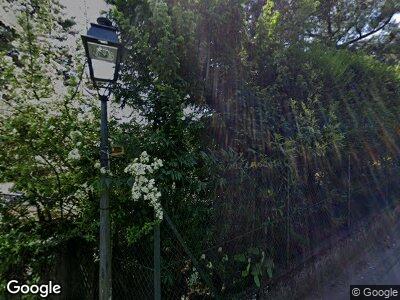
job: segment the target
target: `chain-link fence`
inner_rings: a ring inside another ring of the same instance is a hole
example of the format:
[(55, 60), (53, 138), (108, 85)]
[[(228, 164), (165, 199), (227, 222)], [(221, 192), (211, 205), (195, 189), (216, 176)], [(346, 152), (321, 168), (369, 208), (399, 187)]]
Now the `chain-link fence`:
[[(351, 231), (373, 215), (384, 210), (393, 210), (399, 198), (400, 181), (398, 176), (399, 162), (394, 160), (385, 165), (377, 166), (373, 169), (369, 166), (359, 166), (356, 173), (349, 159), (341, 170), (340, 180), (314, 173), (313, 184), (309, 181), (299, 180), (289, 168), (282, 167), (273, 174), (262, 168), (248, 168), (245, 175), (227, 167), (224, 177), (229, 179), (216, 195), (213, 220), (205, 220), (204, 227), (208, 227), (208, 238), (187, 236), (186, 222), (181, 222), (182, 215), (174, 215), (165, 210), (165, 218), (160, 225), (160, 241), (152, 231), (144, 235), (131, 246), (119, 245), (118, 241), (113, 240), (113, 299), (154, 299), (157, 293), (161, 293), (161, 299), (209, 299), (213, 298), (232, 299), (244, 299), (267, 298), (270, 289), (294, 270), (301, 268), (311, 259), (334, 245), (340, 239), (347, 236)], [(64, 288), (62, 299), (98, 299), (98, 259), (91, 249), (78, 246), (72, 241), (63, 247), (56, 259), (57, 263), (43, 273), (43, 278), (59, 282)], [(19, 195), (3, 195), (1, 202), (13, 209), (24, 209), (29, 215), (30, 205)], [(154, 251), (154, 244), (160, 242), (160, 252)], [(160, 270), (160, 285), (156, 285), (158, 273), (154, 270)], [(250, 198), (254, 201), (242, 201)]]

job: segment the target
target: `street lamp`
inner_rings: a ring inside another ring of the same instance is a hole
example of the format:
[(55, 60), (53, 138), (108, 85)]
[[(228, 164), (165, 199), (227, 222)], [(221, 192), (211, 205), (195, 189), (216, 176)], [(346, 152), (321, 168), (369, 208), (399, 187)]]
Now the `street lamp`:
[(91, 26), (86, 35), (82, 35), (82, 38), (86, 54), (88, 61), (90, 76), (93, 82), (97, 85), (104, 83), (108, 83), (115, 82), (117, 79), (120, 63), (122, 48), (122, 46), (119, 42), (116, 28), (112, 26), (111, 21), (103, 17), (97, 19), (98, 24), (91, 23)]
[[(108, 98), (111, 91), (111, 84), (117, 80), (121, 57), (122, 47), (118, 40), (117, 30), (107, 18), (101, 17), (97, 19), (97, 24), (92, 23), (86, 35), (82, 35), (82, 39), (84, 46), (89, 67), (90, 77), (99, 93), (99, 98), (101, 102), (101, 133), (100, 154), (101, 176), (100, 221), (100, 244), (99, 248), (100, 256), (99, 279), (99, 300), (108, 300), (112, 298), (111, 256), (111, 243), (110, 222), (109, 199), (109, 182), (108, 178), (109, 164), (108, 129), (107, 104)], [(100, 95), (99, 88), (103, 89), (104, 93)]]

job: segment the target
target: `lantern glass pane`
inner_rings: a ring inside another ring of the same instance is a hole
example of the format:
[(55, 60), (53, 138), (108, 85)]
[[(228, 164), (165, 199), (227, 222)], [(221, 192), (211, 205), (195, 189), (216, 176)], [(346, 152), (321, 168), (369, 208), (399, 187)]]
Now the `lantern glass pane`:
[(90, 42), (88, 42), (88, 47), (89, 57), (94, 60), (100, 60), (115, 63), (117, 59), (118, 48), (106, 45)]
[(112, 62), (105, 61), (96, 59), (92, 59), (92, 62), (93, 74), (95, 78), (104, 80), (111, 81), (114, 79), (115, 68), (116, 64)]

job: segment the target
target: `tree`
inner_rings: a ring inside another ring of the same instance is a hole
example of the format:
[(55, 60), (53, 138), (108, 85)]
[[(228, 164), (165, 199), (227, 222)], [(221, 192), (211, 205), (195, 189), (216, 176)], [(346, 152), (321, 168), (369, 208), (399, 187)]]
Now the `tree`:
[[(317, 1), (292, 1), (280, 0), (275, 2), (274, 10), (279, 14), (280, 18), (278, 29), (278, 35), (282, 41), (290, 44), (299, 42), (312, 43), (319, 42), (329, 47), (356, 49), (363, 48), (370, 53), (379, 57), (379, 51), (383, 54), (392, 50), (382, 46), (383, 39), (388, 42), (395, 39), (398, 35), (398, 24), (396, 24), (395, 15), (400, 12), (400, 7), (397, 1), (388, 0), (376, 1), (333, 1), (329, 0)], [(274, 3), (271, 1), (267, 1), (263, 3)]]
[(93, 200), (97, 198), (97, 184), (98, 170), (94, 167), (98, 156), (97, 146), (98, 134), (98, 110), (91, 98), (83, 96), (81, 90), (84, 67), (64, 55), (70, 51), (65, 43), (53, 41), (57, 38), (64, 40), (69, 31), (59, 25), (61, 7), (57, 2), (41, 1), (23, 1), (17, 14), (18, 24), (21, 30), (12, 42), (13, 50), (17, 57), (10, 57), (8, 50), (1, 50), (0, 59), (2, 67), (0, 80), (3, 88), (1, 100), (6, 112), (0, 116), (0, 130), (2, 151), (0, 155), (0, 180), (14, 183), (13, 189), (23, 195), (21, 199), (8, 203), (2, 203), (1, 210), (0, 237), (1, 241), (0, 252), (0, 278), (5, 281), (15, 277), (30, 283), (42, 280), (56, 270), (51, 268), (71, 242), (80, 241), (83, 246), (85, 237), (89, 243), (95, 240), (96, 224), (92, 222), (96, 207)]
[[(109, 0), (113, 6), (108, 15), (119, 28), (126, 49), (119, 81), (115, 90), (115, 101), (132, 111), (131, 118), (110, 120), (111, 143), (125, 146), (125, 155), (111, 160), (111, 210), (115, 275), (113, 280), (121, 286), (139, 284), (149, 289), (150, 280), (130, 282), (130, 275), (147, 277), (152, 264), (152, 228), (161, 223), (163, 264), (168, 264), (163, 273), (165, 293), (169, 295), (179, 290), (179, 296), (207, 293), (211, 287), (205, 287), (190, 259), (174, 258), (180, 247), (162, 218), (169, 215), (195, 256), (200, 258), (218, 291), (228, 296), (252, 286), (260, 287), (278, 272), (312, 253), (324, 237), (347, 228), (345, 218), (361, 216), (386, 205), (399, 194), (398, 176), (387, 177), (386, 166), (397, 167), (399, 160), (399, 76), (397, 62), (396, 29), (391, 19), (398, 8), (397, 1), (272, 1), (211, 0), (205, 1)], [(0, 179), (15, 182), (15, 189), (23, 193), (25, 203), (20, 210), (14, 204), (1, 207), (2, 222), (0, 226), (0, 273), (28, 278), (31, 271), (37, 278), (46, 274), (42, 269), (55, 259), (63, 245), (73, 242), (74, 250), (82, 252), (93, 268), (96, 263), (98, 176), (98, 136), (97, 109), (90, 97), (91, 86), (87, 85), (87, 95), (81, 92), (80, 84), (86, 84), (82, 66), (74, 63), (49, 39), (70, 26), (53, 15), (57, 9), (44, 2), (33, 1), (23, 8), (19, 20), (23, 33), (5, 38), (15, 40), (0, 55), (2, 70), (0, 81), (5, 87), (1, 98), (11, 111), (0, 119), (1, 144), (5, 150), (0, 155)], [(120, 298), (142, 298), (141, 289), (121, 289)], [(392, 186), (391, 194), (386, 193), (386, 203), (382, 201), (382, 186)], [(48, 70), (48, 65), (67, 68), (55, 74)], [(12, 45), (17, 45), (14, 54), (7, 56)], [(56, 88), (51, 82), (62, 82), (66, 84)], [(349, 198), (353, 209), (350, 215)], [(351, 170), (351, 193), (349, 175)]]

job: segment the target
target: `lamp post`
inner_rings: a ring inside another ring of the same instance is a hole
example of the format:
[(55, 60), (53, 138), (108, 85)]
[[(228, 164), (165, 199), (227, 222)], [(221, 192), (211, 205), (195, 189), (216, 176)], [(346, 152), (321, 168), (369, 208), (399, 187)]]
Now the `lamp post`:
[[(97, 24), (92, 23), (86, 35), (82, 35), (82, 39), (84, 46), (89, 67), (90, 77), (94, 84), (98, 92), (101, 103), (101, 136), (100, 149), (101, 183), (100, 214), (100, 244), (99, 248), (100, 256), (99, 279), (99, 300), (110, 300), (112, 296), (111, 257), (112, 259), (111, 248), (110, 212), (109, 205), (109, 181), (108, 177), (109, 163), (108, 130), (107, 103), (111, 89), (111, 84), (117, 80), (118, 72), (120, 65), (122, 47), (118, 40), (117, 30), (107, 18), (101, 17), (97, 19)], [(100, 93), (99, 89), (102, 89), (104, 93)]]

